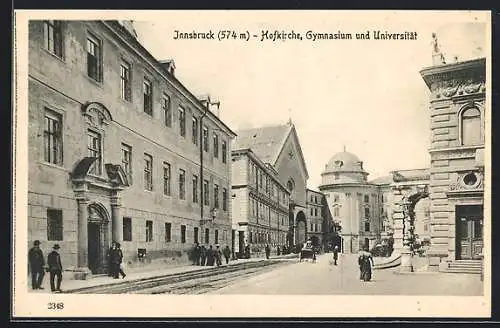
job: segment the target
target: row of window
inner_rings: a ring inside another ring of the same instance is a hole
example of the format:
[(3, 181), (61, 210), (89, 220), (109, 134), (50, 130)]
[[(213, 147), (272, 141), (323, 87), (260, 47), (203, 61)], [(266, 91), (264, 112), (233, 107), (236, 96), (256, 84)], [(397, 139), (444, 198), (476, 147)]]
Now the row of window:
[(313, 216), (318, 216), (318, 208), (316, 207), (313, 208), (312, 206), (310, 209), (310, 214), (311, 218)]
[(250, 216), (258, 219), (257, 222), (260, 220), (264, 222), (269, 222), (270, 225), (285, 225), (285, 219), (286, 215), (278, 212), (267, 205), (262, 203), (258, 200), (250, 196), (249, 200), (250, 212)]
[[(51, 209), (47, 209), (47, 241), (63, 241), (63, 214), (61, 209)], [(132, 224), (132, 218), (128, 217), (123, 217), (123, 241), (133, 241)], [(155, 236), (153, 226), (153, 221), (149, 220), (146, 220), (145, 225), (145, 242), (152, 242)], [(168, 222), (164, 222), (164, 240), (167, 244), (172, 241), (172, 224)], [(186, 225), (180, 225), (180, 229), (181, 243), (187, 243), (186, 232)], [(193, 227), (193, 242), (199, 242), (199, 227)], [(209, 244), (210, 240), (210, 229), (206, 228), (204, 232), (204, 243)], [(219, 232), (216, 228), (214, 232), (214, 242), (215, 244), (219, 243)], [(227, 231), (224, 229), (222, 238), (225, 242), (227, 239)]]
[(258, 191), (264, 193), (268, 196), (274, 200), (287, 207), (288, 207), (288, 202), (287, 195), (283, 188), (280, 187), (265, 171), (261, 169), (253, 162), (249, 160), (250, 181), (250, 185), (254, 187)]
[[(132, 218), (128, 217), (123, 217), (123, 241), (133, 241), (132, 224)], [(145, 225), (145, 241), (150, 242), (154, 241), (155, 234), (153, 221), (149, 220), (146, 220)], [(172, 223), (168, 222), (164, 222), (164, 242), (168, 243), (172, 242)], [(187, 225), (179, 225), (180, 239), (180, 243), (187, 243)], [(193, 243), (200, 243), (200, 232), (198, 227), (193, 227)], [(205, 227), (203, 238), (203, 243), (208, 244), (210, 243), (210, 229)], [(214, 233), (214, 244), (219, 244), (219, 230), (215, 228)], [(223, 230), (222, 240), (227, 242), (228, 238), (228, 234), (227, 230)]]
[(311, 195), (310, 200), (311, 204), (312, 203), (318, 204), (318, 200), (317, 195)]
[[(102, 41), (90, 33), (87, 37), (87, 75), (94, 80), (98, 82), (103, 82), (102, 67)], [(62, 25), (60, 21), (44, 21), (45, 46), (48, 51), (62, 59), (63, 40)], [(131, 64), (122, 59), (120, 63), (120, 97), (124, 100), (132, 102), (132, 89)], [(209, 152), (209, 134), (207, 126), (199, 127), (198, 118), (193, 116), (191, 125), (192, 129), (191, 136), (192, 142), (196, 147), (199, 144), (200, 134), (202, 139), (204, 151)], [(143, 111), (148, 115), (153, 116), (153, 92), (154, 88), (152, 80), (144, 76), (143, 81)], [(221, 158), (223, 163), (227, 163), (228, 146), (225, 140), (220, 141), (219, 135), (214, 132), (212, 145), (214, 158)], [(173, 127), (173, 115), (170, 97), (167, 93), (163, 93), (161, 99), (161, 106), (164, 117), (164, 125), (168, 127)], [(186, 111), (182, 106), (178, 106), (178, 129), (180, 136), (186, 138)], [(219, 157), (219, 151), (221, 151), (221, 155)]]
[(310, 223), (310, 232), (322, 232), (322, 225), (317, 223)]
[(252, 244), (257, 244), (261, 244), (268, 243), (273, 245), (280, 244), (284, 244), (286, 241), (286, 233), (272, 232), (263, 232), (249, 231), (249, 235), (248, 242)]

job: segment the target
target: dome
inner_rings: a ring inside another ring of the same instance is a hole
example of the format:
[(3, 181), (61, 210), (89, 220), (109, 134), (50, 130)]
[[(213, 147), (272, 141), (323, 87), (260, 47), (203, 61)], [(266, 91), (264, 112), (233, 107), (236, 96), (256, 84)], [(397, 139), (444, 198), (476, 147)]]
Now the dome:
[(335, 154), (335, 155), (331, 158), (325, 168), (325, 173), (330, 172), (354, 172), (365, 173), (363, 166), (363, 162), (355, 155), (346, 151)]

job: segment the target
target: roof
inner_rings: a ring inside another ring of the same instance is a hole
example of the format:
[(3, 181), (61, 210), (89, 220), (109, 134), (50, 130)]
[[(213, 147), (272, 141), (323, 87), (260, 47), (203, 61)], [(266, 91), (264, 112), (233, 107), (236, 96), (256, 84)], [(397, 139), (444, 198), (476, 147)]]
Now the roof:
[(408, 181), (425, 180), (429, 180), (430, 178), (430, 169), (426, 168), (422, 169), (399, 170), (391, 172), (393, 176), (394, 182)]
[(264, 127), (248, 129), (236, 131), (237, 136), (232, 144), (233, 149), (249, 148), (264, 162), (274, 164), (292, 127), (289, 125), (277, 125), (275, 126), (264, 126)]
[(325, 173), (332, 172), (355, 172), (366, 173), (362, 166), (362, 161), (355, 155), (346, 151), (337, 153), (331, 157), (325, 168)]
[(380, 185), (391, 184), (393, 181), (393, 176), (391, 175), (387, 175), (389, 176), (384, 176), (376, 178), (370, 181), (371, 184)]

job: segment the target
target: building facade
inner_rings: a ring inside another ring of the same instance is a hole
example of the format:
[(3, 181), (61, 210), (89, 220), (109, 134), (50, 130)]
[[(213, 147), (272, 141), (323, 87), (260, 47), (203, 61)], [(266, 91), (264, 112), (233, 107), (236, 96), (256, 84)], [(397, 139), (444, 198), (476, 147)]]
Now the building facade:
[(112, 240), (121, 242), (125, 261), (135, 266), (157, 260), (170, 261), (174, 258), (182, 258), (195, 241), (205, 244), (231, 244), (231, 184), (230, 157), (231, 141), (235, 134), (209, 109), (210, 105), (199, 100), (175, 77), (173, 61), (158, 62), (138, 41), (131, 25), (113, 21), (29, 21), (29, 155), (28, 218), (30, 243), (39, 239), (47, 252), (54, 242), (61, 246), (62, 261), (66, 269), (75, 271), (77, 277), (84, 278), (90, 273), (105, 273), (107, 265), (106, 254)]
[(268, 126), (237, 131), (237, 137), (235, 140), (233, 149), (250, 149), (263, 163), (276, 172), (279, 180), (287, 188), (290, 193), (290, 197), (288, 223), (289, 229), (286, 242), (288, 246), (292, 246), (302, 244), (306, 241), (307, 235), (307, 188), (308, 172), (299, 141), (298, 135), (294, 125), (290, 119), (287, 124), (274, 126)]
[(311, 240), (312, 244), (315, 246), (321, 246), (326, 247), (329, 243), (333, 243), (333, 220), (324, 194), (320, 192), (309, 189), (307, 189), (307, 210), (308, 214), (307, 221), (308, 232), (307, 233), (307, 239)]
[(235, 253), (241, 257), (246, 245), (250, 246), (251, 253), (263, 252), (266, 245), (275, 248), (286, 243), (286, 238), (289, 228), (288, 221), (290, 193), (284, 184), (279, 180), (277, 172), (269, 165), (264, 164), (250, 149), (232, 149), (232, 199), (233, 228), (237, 233), (237, 242), (235, 246)]
[(381, 232), (383, 229), (383, 222), (381, 212), (382, 204), (379, 197), (380, 189), (378, 185), (368, 182), (367, 178), (368, 174), (363, 167), (363, 162), (354, 154), (345, 151), (336, 154), (329, 160), (322, 175), (322, 182), (318, 189), (325, 194), (328, 205), (332, 213), (333, 220), (339, 221), (342, 228), (342, 236), (341, 247), (343, 252), (348, 253), (357, 253), (363, 246), (373, 247), (377, 241), (381, 238)]
[[(429, 152), (431, 156), (430, 183), (428, 192), (430, 200), (431, 248), (429, 255), (429, 265), (432, 270), (447, 267), (449, 263), (459, 260), (481, 260), (483, 251), (484, 192), (485, 106), (485, 86), (486, 64), (485, 58), (471, 60), (447, 64), (437, 61), (434, 66), (422, 70), (421, 75), (430, 91), (431, 145)], [(439, 52), (434, 55), (439, 58)]]

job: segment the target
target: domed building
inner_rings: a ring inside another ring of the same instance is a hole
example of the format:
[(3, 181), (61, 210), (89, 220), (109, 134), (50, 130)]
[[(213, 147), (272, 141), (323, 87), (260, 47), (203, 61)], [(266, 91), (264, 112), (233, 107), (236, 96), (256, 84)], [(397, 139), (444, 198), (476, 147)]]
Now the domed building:
[(319, 190), (325, 194), (328, 205), (333, 217), (333, 220), (339, 222), (342, 227), (340, 245), (343, 253), (356, 253), (365, 245), (371, 248), (380, 238), (380, 234), (383, 227), (381, 217), (381, 202), (379, 195), (379, 185), (368, 182), (367, 178), (369, 173), (364, 170), (362, 161), (355, 155), (349, 152), (345, 151), (335, 154), (326, 165), (322, 175), (322, 180)]

